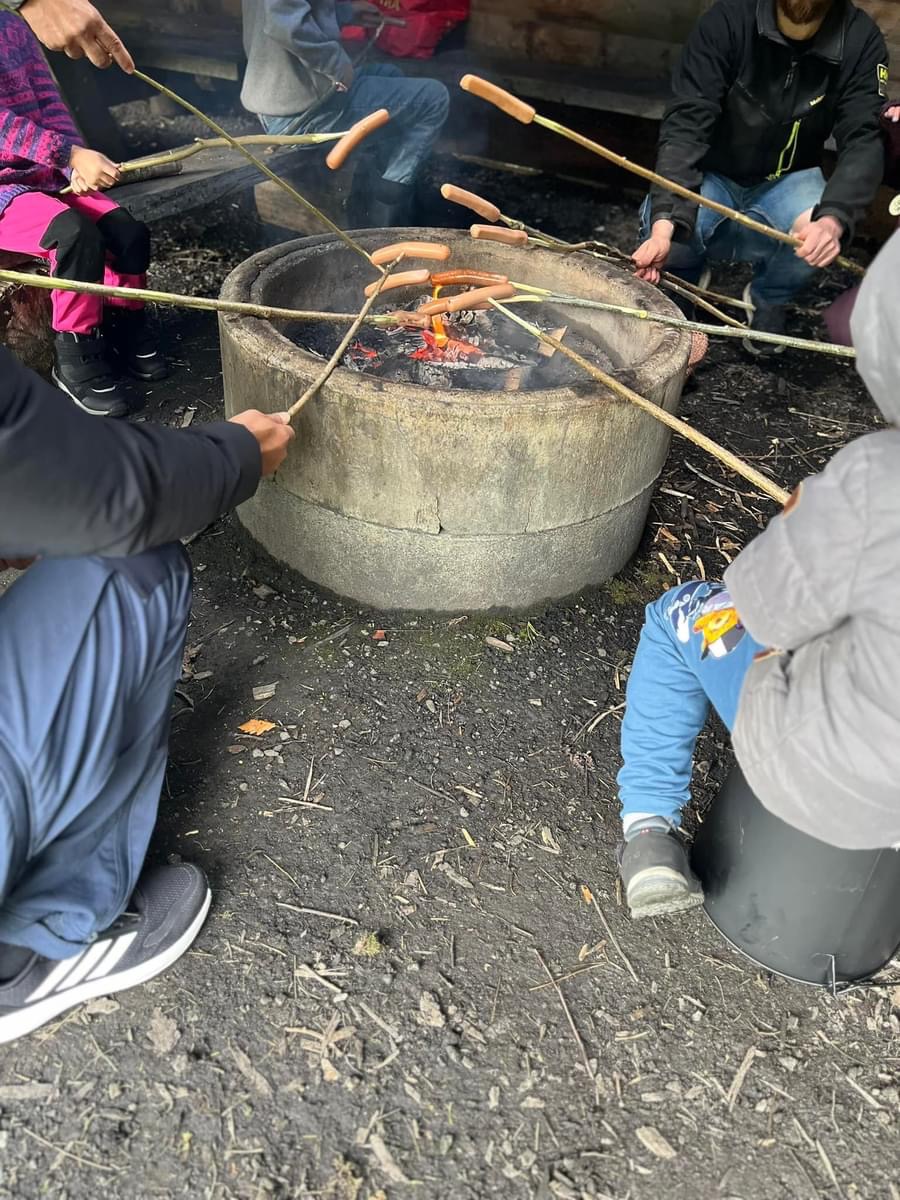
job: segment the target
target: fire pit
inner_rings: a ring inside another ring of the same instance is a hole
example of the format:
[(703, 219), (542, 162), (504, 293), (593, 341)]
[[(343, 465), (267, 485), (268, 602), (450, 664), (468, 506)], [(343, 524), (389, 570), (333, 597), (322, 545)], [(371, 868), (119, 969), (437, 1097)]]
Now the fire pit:
[[(669, 431), (596, 385), (563, 355), (546, 355), (535, 340), (493, 310), (444, 317), (444, 335), (468, 348), (436, 356), (435, 329), (390, 331), (366, 325), (318, 397), (299, 415), (296, 440), (284, 468), (238, 511), (244, 527), (274, 556), (331, 591), (379, 608), (449, 611), (525, 608), (566, 596), (613, 576), (633, 554), (643, 529), (653, 486), (668, 451)], [(289, 325), (222, 315), (220, 323), (227, 414), (249, 408), (285, 410), (317, 375), (345, 329), (325, 322)], [(566, 327), (565, 343), (670, 412), (677, 408), (690, 348), (688, 333), (593, 310), (519, 304), (515, 310), (550, 331)], [(335, 237), (325, 235), (279, 246), (253, 256), (230, 274), (222, 297), (284, 307), (355, 312), (373, 272)], [(355, 235), (368, 251), (401, 238), (437, 240), (452, 246), (452, 266), (502, 273), (516, 280), (564, 293), (674, 313), (658, 291), (599, 260), (473, 241), (460, 230), (393, 230)], [(415, 308), (431, 294), (422, 286), (385, 294), (375, 311)]]

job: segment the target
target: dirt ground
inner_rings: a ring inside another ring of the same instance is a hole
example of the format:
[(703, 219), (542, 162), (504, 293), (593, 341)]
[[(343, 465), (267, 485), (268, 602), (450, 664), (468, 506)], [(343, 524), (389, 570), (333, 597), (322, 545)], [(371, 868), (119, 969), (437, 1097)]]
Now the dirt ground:
[[(153, 984), (84, 1007), (5, 1052), (0, 1063), (0, 1197), (396, 1200), (403, 1198), (560, 1200), (900, 1200), (900, 991), (889, 984), (837, 998), (760, 972), (730, 949), (702, 914), (632, 925), (621, 906), (614, 863), (619, 718), (644, 604), (679, 579), (716, 576), (776, 510), (694, 448), (675, 440), (640, 553), (620, 578), (570, 603), (505, 619), (405, 617), (361, 610), (309, 588), (246, 545), (231, 517), (191, 541), (197, 589), (185, 676), (176, 699), (172, 753), (153, 857), (191, 859), (210, 873), (215, 900), (196, 947)], [(846, 440), (877, 425), (863, 388), (849, 366), (787, 354), (774, 370), (749, 364), (735, 344), (717, 343), (684, 395), (682, 415), (790, 488)], [(508, 210), (563, 236), (601, 235), (627, 248), (636, 234), (631, 199), (543, 177), (499, 175), (443, 162), (431, 174), (484, 188)], [(257, 234), (238, 197), (230, 207), (157, 230), (154, 283), (212, 294), (228, 269), (255, 247)], [(214, 321), (170, 310), (161, 319), (178, 371), (150, 394), (145, 418), (177, 425), (217, 417), (222, 397)], [(697, 811), (709, 803), (733, 761), (722, 728), (710, 727), (697, 749)], [(260, 737), (239, 731), (251, 717), (272, 723)], [(839, 288), (832, 279), (812, 299), (818, 307)], [(274, 685), (272, 698), (255, 701), (252, 689)]]

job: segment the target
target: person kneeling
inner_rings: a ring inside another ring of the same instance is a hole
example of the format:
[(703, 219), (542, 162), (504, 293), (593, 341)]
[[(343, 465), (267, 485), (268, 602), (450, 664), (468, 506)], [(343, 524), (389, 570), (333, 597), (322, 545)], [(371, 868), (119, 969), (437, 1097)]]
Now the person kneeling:
[[(876, 194), (885, 164), (878, 117), (888, 88), (887, 48), (879, 29), (868, 15), (844, 0), (717, 0), (690, 34), (673, 78), (673, 97), (662, 123), (656, 173), (781, 232), (801, 239), (799, 248), (752, 231), (716, 212), (655, 186), (642, 209), (642, 243), (633, 256), (640, 276), (655, 283), (666, 269), (692, 283), (699, 283), (709, 261), (752, 262), (755, 273), (744, 294), (753, 330), (777, 334), (785, 332), (785, 307), (812, 282), (816, 271), (833, 263)], [(821, 168), (825, 143), (833, 131), (838, 146), (837, 164), (827, 184)], [(785, 347), (746, 340), (743, 347), (754, 355), (780, 353)]]
[[(893, 427), (858, 438), (838, 452), (825, 470), (801, 483), (779, 516), (735, 558), (720, 584), (695, 580), (673, 589), (649, 605), (628, 684), (621, 743), (623, 764), (618, 777), (624, 835), (618, 862), (633, 918), (680, 912), (702, 903), (701, 887), (691, 872), (680, 828), (682, 810), (689, 801), (693, 747), (712, 705), (733, 736), (735, 754), (749, 784), (765, 808), (802, 832), (839, 847), (861, 849), (900, 845), (900, 709), (896, 683), (900, 651), (900, 429)], [(900, 231), (869, 268), (851, 323), (859, 372), (888, 422), (900, 421), (900, 331), (891, 301), (900, 298)]]
[[(36, 40), (24, 21), (10, 12), (0, 11), (0, 250), (46, 259), (55, 277), (128, 288), (145, 286), (150, 253), (149, 230), (110, 199), (97, 193), (116, 184), (120, 168), (103, 155), (85, 147), (51, 75)], [(124, 372), (142, 381), (159, 381), (168, 375), (167, 365), (146, 322), (142, 301), (103, 298), (56, 290), (52, 294), (52, 323), (55, 334), (54, 382), (91, 415), (121, 417), (129, 412), (122, 382)], [(71, 183), (72, 192), (60, 194)]]

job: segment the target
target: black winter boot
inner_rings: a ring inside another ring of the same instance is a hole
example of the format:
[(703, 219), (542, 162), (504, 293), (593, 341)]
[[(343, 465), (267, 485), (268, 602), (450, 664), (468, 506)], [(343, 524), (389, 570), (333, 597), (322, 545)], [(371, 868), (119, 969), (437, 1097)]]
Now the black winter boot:
[(130, 412), (118, 372), (111, 364), (105, 340), (98, 329), (86, 334), (59, 332), (55, 334), (55, 365), (51, 375), (57, 386), (72, 398), (76, 404), (89, 414), (99, 416), (124, 417)]
[(167, 378), (170, 373), (168, 362), (159, 348), (157, 340), (144, 310), (132, 310), (120, 308), (108, 308), (104, 320), (104, 333), (108, 339), (111, 348), (122, 368), (135, 378), (145, 382), (156, 382)]

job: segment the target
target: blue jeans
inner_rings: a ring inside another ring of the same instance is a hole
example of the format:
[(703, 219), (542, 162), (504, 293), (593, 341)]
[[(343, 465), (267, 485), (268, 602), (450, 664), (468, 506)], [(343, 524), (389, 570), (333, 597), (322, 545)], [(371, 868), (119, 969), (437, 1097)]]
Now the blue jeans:
[(191, 596), (191, 569), (182, 547), (175, 545), (125, 559), (56, 559), (35, 563), (0, 598), (0, 942), (26, 947), (53, 959), (76, 954), (124, 911), (140, 873), (154, 824), (166, 764), (171, 701), (180, 674)]
[[(671, 272), (696, 282), (706, 261), (751, 262), (754, 268), (752, 295), (759, 304), (784, 305), (811, 283), (816, 271), (797, 256), (791, 245), (776, 242), (708, 209), (699, 207), (693, 236), (688, 243), (674, 243), (668, 266)], [(789, 174), (777, 180), (764, 182), (753, 187), (743, 187), (723, 176), (712, 173), (705, 174), (700, 188), (702, 196), (726, 205), (782, 232), (789, 233), (798, 217), (820, 203), (826, 182), (820, 169), (810, 169)], [(641, 209), (642, 240), (650, 235), (650, 200), (648, 196)]]
[(744, 677), (760, 647), (741, 624), (724, 584), (695, 581), (674, 588), (646, 607), (646, 618), (626, 690), (626, 705), (621, 737), (623, 764), (618, 776), (623, 819), (635, 814), (662, 816), (678, 827), (682, 808), (689, 802), (693, 748), (712, 705), (730, 732), (733, 726)]
[(267, 133), (292, 135), (348, 129), (352, 124), (380, 108), (388, 108), (391, 118), (389, 122), (365, 141), (358, 152), (376, 156), (378, 173), (389, 182), (410, 185), (446, 121), (449, 109), (449, 95), (445, 86), (437, 80), (408, 78), (396, 67), (389, 64), (374, 64), (359, 68), (347, 93), (336, 93), (306, 112), (295, 116), (259, 116), (263, 127)]

